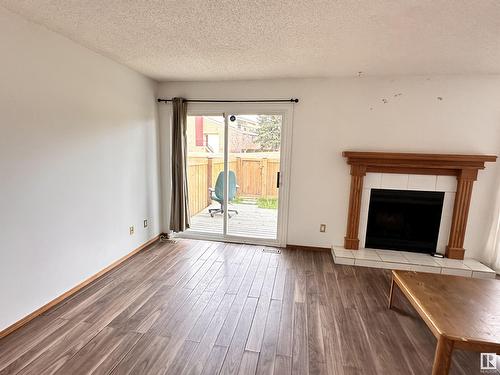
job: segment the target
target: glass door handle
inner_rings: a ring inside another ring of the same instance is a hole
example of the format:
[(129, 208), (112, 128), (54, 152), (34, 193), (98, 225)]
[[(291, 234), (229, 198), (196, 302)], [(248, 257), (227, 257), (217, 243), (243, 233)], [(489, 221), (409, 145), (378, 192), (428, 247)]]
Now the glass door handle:
[(280, 172), (277, 172), (277, 174), (276, 187), (279, 188), (280, 186)]

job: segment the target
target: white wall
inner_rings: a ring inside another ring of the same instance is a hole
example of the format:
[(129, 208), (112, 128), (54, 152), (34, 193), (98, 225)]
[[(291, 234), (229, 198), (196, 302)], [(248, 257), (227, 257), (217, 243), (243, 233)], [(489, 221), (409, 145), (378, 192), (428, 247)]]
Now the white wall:
[[(20, 319), (131, 251), (160, 232), (159, 213), (157, 111), (155, 100), (156, 83), (59, 35), (24, 20), (0, 7), (0, 302), (0, 330)], [(128, 236), (128, 225), (136, 225), (136, 235)], [(149, 228), (143, 230), (142, 223), (145, 218), (151, 221)]]
[[(281, 98), (298, 97), (301, 101), (295, 105), (294, 118), (288, 239), (287, 243), (292, 244), (329, 247), (333, 244), (342, 244), (345, 231), (350, 178), (348, 167), (341, 155), (342, 150), (363, 150), (413, 152), (500, 154), (500, 76), (461, 77), (451, 76), (439, 77), (387, 78), (363, 78), (208, 82), (168, 82), (160, 84), (159, 95), (165, 97), (181, 96), (191, 98)], [(474, 192), (465, 246), (468, 250), (465, 255), (485, 259), (484, 250), (493, 216), (492, 202), (500, 169), (498, 163), (488, 165), (485, 171), (480, 171)], [(319, 233), (319, 223), (327, 223), (327, 233)], [(162, 116), (162, 129), (169, 126)], [(164, 188), (164, 197), (168, 197), (168, 189)], [(166, 149), (169, 145), (163, 141), (162, 147)]]

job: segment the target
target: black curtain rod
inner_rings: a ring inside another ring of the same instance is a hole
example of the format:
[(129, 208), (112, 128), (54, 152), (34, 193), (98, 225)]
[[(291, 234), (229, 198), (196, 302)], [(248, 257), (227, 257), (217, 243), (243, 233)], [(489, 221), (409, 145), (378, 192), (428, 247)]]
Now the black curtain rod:
[[(272, 103), (285, 102), (298, 103), (300, 99), (294, 98), (289, 99), (275, 99), (253, 100), (221, 100), (199, 99), (187, 99), (184, 101), (188, 102), (209, 103)], [(171, 99), (163, 99), (159, 98), (156, 102), (163, 102), (165, 103), (174, 101)]]

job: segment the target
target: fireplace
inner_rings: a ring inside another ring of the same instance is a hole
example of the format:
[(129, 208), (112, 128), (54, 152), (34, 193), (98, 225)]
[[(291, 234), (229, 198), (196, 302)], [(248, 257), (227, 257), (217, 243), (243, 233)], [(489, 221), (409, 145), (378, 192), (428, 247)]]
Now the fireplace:
[(387, 189), (371, 189), (365, 247), (380, 249), (400, 250), (427, 253), (431, 253), (436, 251), (444, 199), (444, 192), (428, 191), (395, 190)]
[(369, 173), (421, 175), (452, 176), (456, 178), (456, 189), (447, 244), (445, 248), (445, 256), (454, 259), (464, 259), (464, 242), (473, 185), (477, 179), (478, 171), (484, 169), (486, 162), (495, 162), (497, 158), (495, 155), (427, 154), (350, 151), (344, 151), (343, 156), (347, 158), (347, 162), (350, 166), (351, 179), (348, 208), (346, 235), (344, 239), (344, 249), (359, 250), (360, 241), (359, 237), (360, 213), (364, 176)]

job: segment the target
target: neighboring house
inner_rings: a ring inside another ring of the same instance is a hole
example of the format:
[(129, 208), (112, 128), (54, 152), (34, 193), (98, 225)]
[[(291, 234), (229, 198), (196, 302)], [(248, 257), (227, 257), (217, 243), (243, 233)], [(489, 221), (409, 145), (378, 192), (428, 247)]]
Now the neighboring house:
[(219, 153), (223, 153), (224, 137), (224, 132), (223, 134), (224, 125), (223, 118), (218, 116), (188, 116), (187, 127), (187, 132), (188, 152), (198, 152)]
[[(224, 124), (223, 117), (219, 116), (188, 116), (187, 130), (188, 152), (222, 153), (224, 144)], [(257, 135), (256, 131), (259, 125), (257, 116), (238, 116), (234, 122), (229, 122), (229, 127), (231, 134), (229, 148), (229, 152), (234, 153), (241, 153), (260, 150), (259, 146), (255, 141)]]

